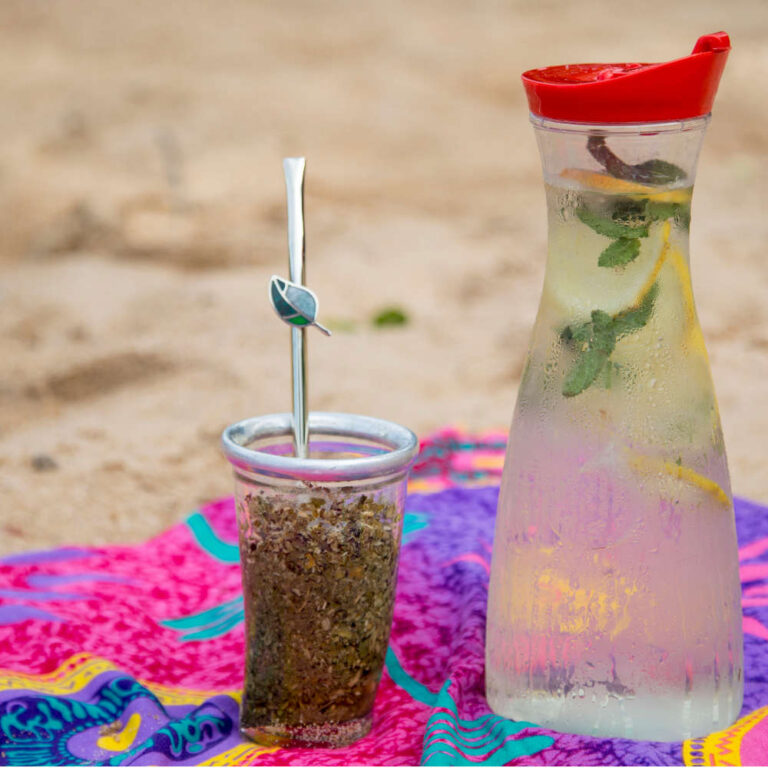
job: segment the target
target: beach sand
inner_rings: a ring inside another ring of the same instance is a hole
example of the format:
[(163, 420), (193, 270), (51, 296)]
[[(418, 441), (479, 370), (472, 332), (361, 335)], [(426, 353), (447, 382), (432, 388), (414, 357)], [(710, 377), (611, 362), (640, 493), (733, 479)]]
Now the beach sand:
[[(70, 544), (132, 543), (159, 533), (205, 500), (229, 494), (232, 476), (218, 444), (224, 426), (247, 416), (290, 410), (288, 331), (274, 316), (265, 296), (269, 275), (288, 273), (282, 156), (306, 155), (307, 281), (320, 297), (320, 319), (339, 329), (330, 340), (310, 331), (310, 408), (359, 412), (403, 422), (422, 436), (447, 423), (477, 430), (508, 426), (541, 288), (546, 245), (545, 206), (538, 154), (518, 74), (527, 68), (572, 61), (657, 61), (686, 55), (699, 35), (726, 28), (734, 42), (700, 160), (691, 237), (693, 283), (719, 400), (735, 493), (768, 503), (768, 160), (768, 7), (762, 0), (617, 3), (417, 1), (164, 1), (39, 3), (3, 0), (0, 17), (0, 553)], [(392, 304), (408, 312), (407, 326), (376, 330), (369, 319)]]

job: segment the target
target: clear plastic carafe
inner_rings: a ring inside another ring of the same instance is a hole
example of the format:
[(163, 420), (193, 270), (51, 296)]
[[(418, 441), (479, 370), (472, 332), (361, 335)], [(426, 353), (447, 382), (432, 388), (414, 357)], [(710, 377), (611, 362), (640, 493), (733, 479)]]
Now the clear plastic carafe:
[(743, 693), (742, 628), (735, 524), (727, 463), (707, 354), (694, 303), (689, 268), (689, 230), (695, 166), (708, 117), (666, 123), (582, 125), (533, 117), (543, 165), (548, 211), (548, 255), (543, 292), (514, 413), (499, 502), (490, 585), (485, 679), (489, 704), (499, 714), (568, 732), (658, 740), (681, 740), (725, 728), (739, 715)]

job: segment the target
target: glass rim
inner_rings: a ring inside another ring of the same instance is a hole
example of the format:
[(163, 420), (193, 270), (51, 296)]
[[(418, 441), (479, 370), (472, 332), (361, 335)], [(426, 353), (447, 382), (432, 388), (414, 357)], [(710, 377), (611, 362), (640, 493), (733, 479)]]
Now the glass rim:
[(710, 121), (711, 113), (697, 117), (658, 122), (612, 123), (591, 123), (556, 120), (538, 115), (530, 111), (529, 119), (536, 129), (565, 133), (574, 133), (587, 135), (596, 134), (648, 135), (662, 133), (670, 133), (690, 131), (703, 129)]
[(383, 476), (407, 473), (418, 451), (418, 438), (411, 430), (397, 423), (382, 419), (354, 414), (327, 412), (310, 412), (308, 420), (310, 439), (315, 434), (365, 440), (379, 445), (386, 450), (378, 454), (353, 458), (301, 458), (264, 452), (247, 446), (257, 441), (282, 437), (292, 438), (293, 421), (290, 413), (270, 414), (246, 419), (228, 426), (222, 433), (221, 444), (226, 457), (236, 470), (286, 479), (338, 482), (379, 478)]

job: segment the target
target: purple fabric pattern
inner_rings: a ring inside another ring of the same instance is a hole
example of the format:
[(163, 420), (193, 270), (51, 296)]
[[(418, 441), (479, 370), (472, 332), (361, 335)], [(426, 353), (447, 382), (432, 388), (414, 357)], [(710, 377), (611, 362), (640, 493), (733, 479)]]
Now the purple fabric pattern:
[(444, 430), (422, 446), (407, 501), (394, 619), (386, 667), (377, 695), (372, 733), (347, 748), (315, 750), (259, 747), (243, 740), (238, 733), (238, 692), (242, 685), (244, 633), (233, 499), (211, 502), (171, 529), (144, 544), (87, 550), (72, 548), (25, 554), (0, 560), (0, 764), (313, 765), (768, 765), (768, 507), (736, 499), (736, 523), (739, 537), (745, 632), (745, 701), (741, 720), (725, 731), (682, 743), (600, 739), (556, 732), (493, 715), (485, 701), (484, 646), (487, 594), (498, 487), (504, 449), (503, 434), (474, 439), (454, 430)]

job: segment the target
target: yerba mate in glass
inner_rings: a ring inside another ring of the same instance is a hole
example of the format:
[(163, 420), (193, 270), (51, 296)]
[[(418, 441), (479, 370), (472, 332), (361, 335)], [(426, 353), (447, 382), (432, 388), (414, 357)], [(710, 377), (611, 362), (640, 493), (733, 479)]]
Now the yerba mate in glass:
[(223, 435), (224, 450), (234, 469), (246, 624), (245, 684), (241, 710), (241, 731), (260, 744), (288, 746), (344, 746), (365, 735), (371, 728), (373, 703), (386, 656), (393, 611), (407, 473), (417, 450), (417, 438), (407, 429), (391, 422), (356, 415), (310, 412), (308, 423), (308, 458), (294, 456), (293, 421), (289, 413), (260, 417), (233, 424)]
[(595, 735), (678, 741), (727, 727), (739, 714), (743, 692), (742, 628), (735, 525), (726, 457), (707, 355), (692, 295), (688, 247), (692, 193), (698, 153), (729, 44), (726, 34), (703, 37), (690, 57), (661, 65), (576, 65), (531, 71), (524, 76), (543, 165), (548, 210), (549, 246), (544, 287), (512, 423), (498, 508), (489, 597), (486, 660), (487, 695), (492, 708), (499, 714), (564, 731)]

